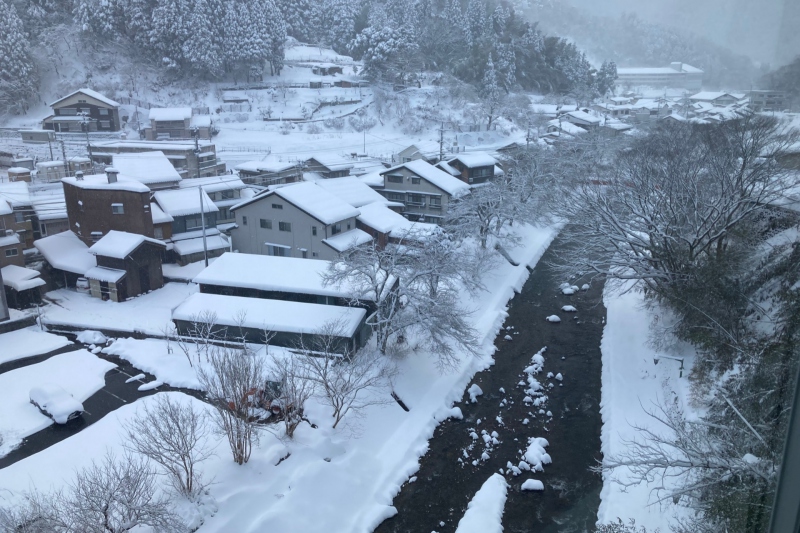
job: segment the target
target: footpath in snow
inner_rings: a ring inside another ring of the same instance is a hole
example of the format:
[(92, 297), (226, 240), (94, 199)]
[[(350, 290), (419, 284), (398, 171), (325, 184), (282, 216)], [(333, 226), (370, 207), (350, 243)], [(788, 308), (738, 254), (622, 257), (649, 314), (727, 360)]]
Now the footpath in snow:
[[(632, 290), (624, 294), (606, 293), (607, 320), (601, 345), (602, 357), (602, 450), (605, 458), (620, 453), (626, 449), (625, 443), (639, 436), (633, 426), (646, 427), (657, 432), (667, 429), (647, 415), (646, 411), (654, 411), (658, 402), (676, 400), (686, 408), (689, 391), (688, 375), (694, 355), (692, 347), (684, 344), (667, 353), (656, 350), (648, 342), (655, 311), (645, 309), (642, 293)], [(635, 519), (637, 526), (667, 531), (674, 512), (682, 510), (670, 504), (654, 504), (655, 496), (653, 489), (662, 482), (659, 477), (652, 482), (624, 488), (613, 480), (629, 481), (628, 469), (619, 469), (612, 474), (605, 474), (598, 517), (601, 524), (623, 519)], [(679, 378), (680, 362), (662, 357), (656, 365), (653, 360), (663, 355), (684, 358), (683, 378)]]

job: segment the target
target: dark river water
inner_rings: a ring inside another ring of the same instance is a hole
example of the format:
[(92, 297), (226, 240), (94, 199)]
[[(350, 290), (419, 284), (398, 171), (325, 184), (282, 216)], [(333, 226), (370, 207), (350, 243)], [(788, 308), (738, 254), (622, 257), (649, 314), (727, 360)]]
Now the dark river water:
[[(393, 502), (399, 513), (376, 528), (376, 533), (451, 533), (455, 531), (468, 503), (484, 482), (494, 473), (503, 469), (510, 486), (503, 516), (504, 532), (579, 533), (594, 531), (602, 479), (588, 469), (600, 459), (600, 410), (601, 360), (600, 344), (606, 311), (602, 303), (602, 284), (596, 281), (588, 290), (571, 295), (563, 295), (558, 285), (567, 280), (558, 279), (547, 262), (562, 241), (557, 238), (532, 272), (522, 291), (510, 303), (509, 316), (496, 340), (495, 364), (473, 378), (484, 393), (472, 404), (467, 393), (458, 405), (464, 414), (464, 420), (449, 419), (438, 427), (413, 482), (406, 483)], [(523, 472), (518, 477), (508, 472), (507, 462), (517, 465), (531, 437), (545, 437), (553, 464), (545, 464), (543, 472)], [(544, 370), (535, 377), (543, 386), (548, 401), (539, 407), (524, 403), (525, 388), (518, 383), (527, 379), (524, 369), (530, 365), (532, 356), (546, 345)], [(541, 480), (546, 488), (541, 492), (520, 491), (521, 482), (531, 478)], [(484, 430), (490, 435), (495, 431), (497, 443), (485, 444), (481, 434)], [(555, 313), (562, 319), (561, 323), (548, 323), (546, 317)], [(577, 313), (562, 312), (563, 305), (575, 306)], [(549, 372), (562, 374), (563, 381), (547, 377)], [(473, 431), (480, 436), (477, 441), (469, 434)], [(571, 280), (578, 286), (584, 282)]]

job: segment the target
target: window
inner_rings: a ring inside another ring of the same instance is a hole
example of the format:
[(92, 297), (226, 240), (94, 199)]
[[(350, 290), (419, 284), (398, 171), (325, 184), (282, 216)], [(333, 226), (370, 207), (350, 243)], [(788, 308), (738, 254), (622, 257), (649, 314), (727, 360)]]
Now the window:
[(387, 175), (387, 181), (391, 183), (403, 183), (403, 176), (401, 175)]
[(242, 223), (243, 225), (247, 225), (247, 218), (248, 217), (244, 216), (242, 218)]
[(13, 257), (18, 255), (18, 253), (19, 253), (17, 248), (13, 248), (9, 249), (6, 249), (5, 252), (5, 256), (8, 257)]
[(347, 225), (347, 229), (349, 230), (351, 229), (351, 225), (349, 222)]
[(283, 209), (283, 205), (281, 204), (277, 204), (273, 203), (272, 206), (273, 209)]
[(271, 255), (275, 256), (284, 257), (287, 255), (287, 248), (282, 247), (278, 246), (270, 246), (271, 251)]
[(416, 177), (412, 177), (411, 179), (411, 183), (416, 185), (420, 184), (420, 178)]
[(287, 222), (279, 222), (279, 230), (282, 231), (287, 232), (291, 232), (291, 223)]
[(401, 202), (405, 201), (405, 194), (403, 193), (402, 193), (391, 192), (387, 193), (387, 199), (391, 201)]
[(260, 219), (260, 227), (263, 229), (272, 229), (272, 221), (267, 219)]
[(312, 226), (312, 235), (315, 236), (317, 235), (317, 226)]
[(46, 236), (47, 236), (47, 227), (45, 223), (40, 223), (40, 232), (43, 237)]
[(430, 208), (439, 209), (441, 208), (441, 197), (437, 197), (431, 196), (433, 197), (429, 197), (429, 206)]
[(103, 233), (101, 232), (91, 232), (90, 237), (93, 242), (97, 242), (103, 237)]
[(163, 239), (163, 228), (159, 226), (155, 226), (157, 227), (154, 227), (154, 237), (157, 239)]
[(115, 204), (111, 204), (112, 212), (112, 214), (124, 214), (124, 205), (120, 203), (113, 203)]
[(302, 250), (302, 258), (307, 258), (307, 250)]
[(312, 252), (312, 257), (318, 257), (318, 253), (316, 252)]
[(341, 232), (341, 224), (339, 223), (332, 225), (331, 230), (331, 234), (334, 235), (335, 235)]
[(196, 230), (202, 228), (202, 219), (199, 214), (185, 217), (186, 231)]
[(99, 110), (99, 114), (103, 116), (107, 116), (109, 114), (109, 110), (108, 109), (100, 108)]
[(107, 120), (103, 120), (99, 121), (100, 128), (110, 128), (111, 124), (111, 122)]
[(224, 207), (219, 209), (218, 217), (217, 215), (218, 220), (226, 220), (230, 218), (232, 218), (231, 217), (229, 209), (230, 208)]
[(14, 213), (15, 222), (18, 223), (23, 223), (25, 222), (24, 215), (22, 212), (16, 211)]
[(408, 194), (408, 203), (414, 205), (420, 206), (424, 206), (424, 199), (423, 195), (419, 194)]
[(220, 195), (223, 200), (229, 199), (233, 199), (234, 197), (234, 191), (232, 190), (223, 190), (225, 191), (221, 191)]

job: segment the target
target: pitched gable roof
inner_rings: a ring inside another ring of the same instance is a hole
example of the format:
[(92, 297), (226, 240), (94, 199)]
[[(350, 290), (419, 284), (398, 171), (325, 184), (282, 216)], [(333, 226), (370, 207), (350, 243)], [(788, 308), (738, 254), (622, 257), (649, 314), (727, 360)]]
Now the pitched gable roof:
[(79, 93), (85, 94), (85, 95), (102, 102), (107, 105), (114, 107), (118, 107), (122, 104), (108, 98), (96, 91), (86, 88), (81, 88), (61, 98), (50, 104), (51, 107)]
[(401, 168), (405, 168), (439, 188), (452, 196), (460, 196), (469, 192), (470, 186), (462, 181), (448, 174), (442, 170), (422, 160), (416, 160), (400, 164), (379, 173), (383, 176), (396, 170)]

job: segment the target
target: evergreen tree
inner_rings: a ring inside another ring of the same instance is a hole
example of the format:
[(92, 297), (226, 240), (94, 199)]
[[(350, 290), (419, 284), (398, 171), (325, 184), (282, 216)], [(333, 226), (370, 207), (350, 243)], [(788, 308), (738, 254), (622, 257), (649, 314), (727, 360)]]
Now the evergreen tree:
[(0, 113), (22, 114), (28, 110), (30, 101), (35, 95), (38, 85), (38, 73), (28, 52), (29, 44), (20, 19), (14, 6), (7, 0), (0, 0), (0, 20), (4, 21), (4, 30), (0, 32), (0, 88)]
[(487, 128), (491, 128), (493, 122), (500, 107), (502, 98), (502, 90), (498, 81), (498, 77), (491, 57), (489, 57), (484, 75), (480, 93), (484, 106), (484, 111), (488, 119)]

